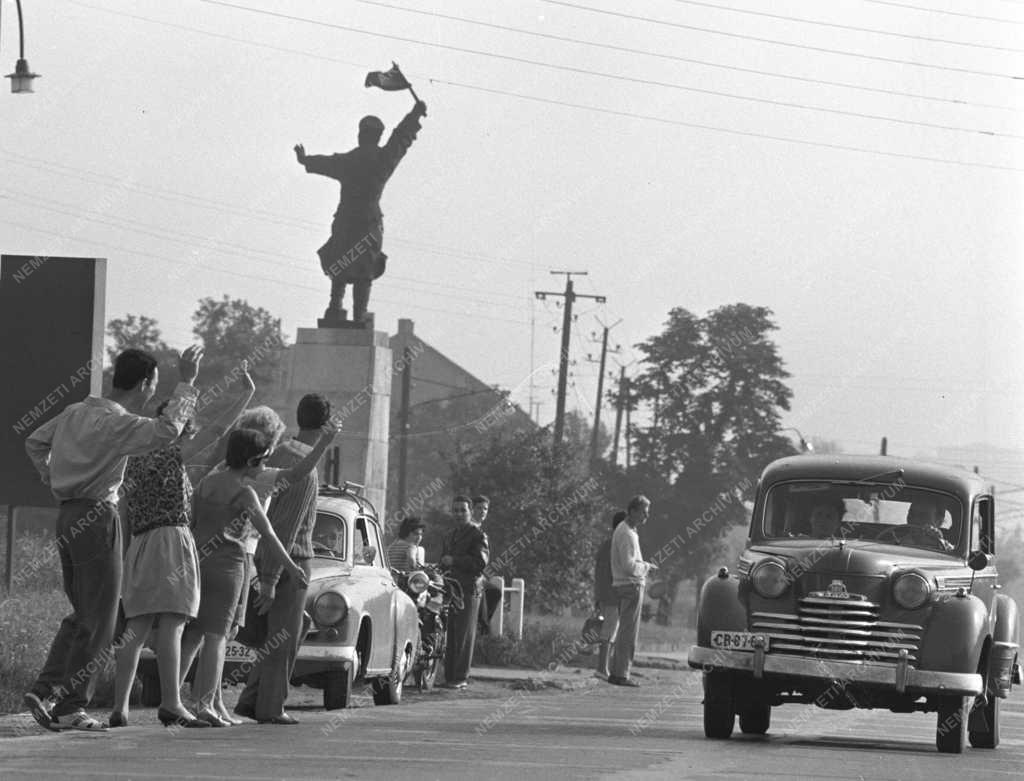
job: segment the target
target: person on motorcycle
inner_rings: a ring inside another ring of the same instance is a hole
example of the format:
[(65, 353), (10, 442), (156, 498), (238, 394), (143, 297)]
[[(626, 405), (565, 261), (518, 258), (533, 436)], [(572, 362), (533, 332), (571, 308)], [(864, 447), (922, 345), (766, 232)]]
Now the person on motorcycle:
[(410, 572), (425, 565), (425, 552), (421, 544), (424, 534), (425, 524), (420, 518), (413, 516), (404, 518), (400, 526), (398, 538), (387, 547), (387, 560), (392, 568), (404, 572)]

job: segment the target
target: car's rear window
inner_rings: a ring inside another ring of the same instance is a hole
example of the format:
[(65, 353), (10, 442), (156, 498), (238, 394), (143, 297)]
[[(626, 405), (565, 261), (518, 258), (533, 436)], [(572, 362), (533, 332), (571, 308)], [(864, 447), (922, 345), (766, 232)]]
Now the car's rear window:
[(796, 481), (774, 484), (766, 495), (760, 527), (765, 538), (788, 538), (799, 537), (873, 540), (926, 549), (948, 551), (958, 546), (963, 532), (963, 512), (959, 500), (951, 495), (898, 482), (869, 484), (837, 481)]

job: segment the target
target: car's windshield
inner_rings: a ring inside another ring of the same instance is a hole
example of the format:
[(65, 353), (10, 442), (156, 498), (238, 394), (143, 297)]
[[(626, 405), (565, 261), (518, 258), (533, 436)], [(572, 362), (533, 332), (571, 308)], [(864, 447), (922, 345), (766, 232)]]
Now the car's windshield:
[(765, 498), (760, 527), (765, 538), (793, 538), (797, 537), (874, 540), (879, 542), (948, 552), (958, 546), (963, 530), (963, 514), (960, 503), (954, 496), (917, 487), (911, 487), (900, 481), (889, 483), (875, 483), (828, 481), (795, 481), (773, 485)]
[(346, 553), (345, 548), (346, 537), (345, 532), (345, 521), (340, 517), (331, 513), (318, 512), (312, 537), (315, 555), (329, 556), (337, 558), (345, 558)]

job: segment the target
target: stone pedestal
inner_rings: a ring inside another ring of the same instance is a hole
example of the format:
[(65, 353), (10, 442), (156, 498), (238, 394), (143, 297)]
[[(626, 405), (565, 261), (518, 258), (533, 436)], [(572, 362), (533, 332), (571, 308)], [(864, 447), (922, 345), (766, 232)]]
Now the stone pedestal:
[(347, 481), (365, 486), (365, 496), (374, 504), (380, 519), (384, 518), (388, 467), (388, 451), (392, 357), (388, 334), (370, 329), (340, 328), (299, 328), (283, 381), (282, 402), (276, 409), (292, 430), (295, 426), (295, 410), (300, 399), (308, 393), (320, 393), (330, 400), (333, 411), (343, 419), (343, 428), (321, 465), (321, 481), (342, 484)]

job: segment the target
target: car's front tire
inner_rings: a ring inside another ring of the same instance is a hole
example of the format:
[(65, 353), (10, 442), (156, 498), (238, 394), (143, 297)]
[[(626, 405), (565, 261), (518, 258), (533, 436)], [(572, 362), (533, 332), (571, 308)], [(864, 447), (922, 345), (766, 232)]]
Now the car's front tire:
[(324, 709), (329, 711), (348, 708), (352, 706), (355, 672), (355, 667), (352, 663), (330, 669), (326, 674), (323, 692)]
[(973, 698), (955, 695), (940, 697), (937, 715), (936, 742), (939, 753), (962, 753), (967, 741), (968, 724), (970, 709)]
[(390, 675), (373, 681), (373, 697), (375, 705), (395, 705), (400, 704), (404, 687), (404, 681), (411, 665), (411, 649), (405, 649), (401, 654)]
[(703, 719), (706, 738), (717, 739), (728, 739), (733, 732), (735, 721), (734, 679), (732, 674), (727, 672), (706, 672), (703, 679), (704, 687)]
[(741, 709), (739, 715), (739, 724), (741, 732), (745, 734), (766, 734), (770, 726), (771, 716), (771, 704), (755, 702)]
[(986, 705), (978, 706), (979, 713), (971, 714), (975, 718), (983, 717), (985, 721), (985, 729), (969, 729), (969, 742), (972, 747), (993, 749), (998, 747), (1000, 739), (999, 723), (1000, 719), (1000, 698), (989, 692)]

